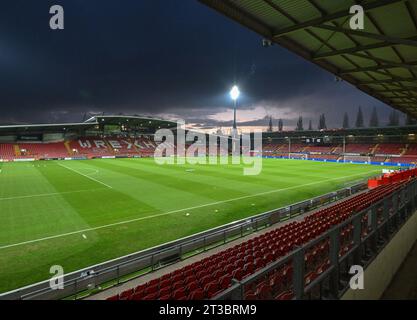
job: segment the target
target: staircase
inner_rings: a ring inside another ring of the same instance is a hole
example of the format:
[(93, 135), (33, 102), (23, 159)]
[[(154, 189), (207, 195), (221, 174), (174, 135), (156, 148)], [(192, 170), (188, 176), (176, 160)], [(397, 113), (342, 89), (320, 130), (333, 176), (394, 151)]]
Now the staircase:
[(21, 155), (20, 147), (16, 144), (14, 146), (13, 144), (14, 152), (16, 157), (20, 157)]
[(379, 144), (377, 144), (374, 146), (375, 147), (371, 149), (371, 154), (375, 154), (375, 153), (379, 146)]
[(64, 145), (67, 151), (69, 156), (72, 156), (73, 154), (73, 152), (70, 146), (70, 142), (69, 141), (65, 141), (67, 142), (64, 142)]
[(403, 148), (400, 154), (400, 156), (403, 156), (405, 154), (409, 147), (409, 144), (406, 144), (405, 148)]
[(112, 146), (111, 145), (106, 139), (103, 139), (106, 145), (108, 150), (107, 150), (110, 154), (115, 155), (116, 153)]
[(330, 152), (333, 153), (338, 153), (336, 152), (340, 147), (340, 145), (335, 146), (337, 147), (332, 148)]

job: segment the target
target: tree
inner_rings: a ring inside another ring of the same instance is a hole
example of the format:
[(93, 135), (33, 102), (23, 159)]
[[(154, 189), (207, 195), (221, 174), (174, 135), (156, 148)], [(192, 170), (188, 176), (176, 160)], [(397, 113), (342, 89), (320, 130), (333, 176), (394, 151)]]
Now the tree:
[(360, 128), (364, 127), (364, 122), (362, 110), (360, 106), (359, 106), (357, 115), (355, 127), (358, 128)]
[(284, 120), (280, 119), (278, 121), (278, 129), (281, 133), (283, 130), (283, 121)]
[(319, 123), (318, 128), (319, 130), (323, 130), (327, 129), (326, 123), (325, 114), (321, 114), (319, 118)]
[(312, 125), (312, 121), (310, 118), (309, 123), (309, 125), (308, 130), (311, 131), (313, 130)]
[(299, 116), (299, 118), (297, 122), (296, 131), (302, 131), (304, 130), (303, 125), (303, 120), (302, 116)]
[(343, 119), (343, 123), (342, 127), (345, 129), (348, 129), (349, 127), (349, 118), (347, 112), (345, 112), (344, 115)]
[(377, 112), (376, 107), (374, 107), (371, 115), (370, 122), (370, 127), (378, 127), (379, 125), (378, 113)]
[(392, 110), (390, 114), (389, 119), (388, 126), (399, 126), (399, 115), (397, 111), (396, 110)]
[(273, 129), (272, 118), (270, 115), (269, 119), (269, 123), (267, 132), (273, 132)]

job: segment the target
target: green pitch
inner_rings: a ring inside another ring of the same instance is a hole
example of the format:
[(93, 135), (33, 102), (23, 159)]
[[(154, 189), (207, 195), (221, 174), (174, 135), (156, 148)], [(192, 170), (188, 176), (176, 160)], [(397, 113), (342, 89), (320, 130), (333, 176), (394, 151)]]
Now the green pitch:
[(61, 265), (68, 272), (170, 241), (249, 216), (342, 188), (367, 177), (380, 173), (382, 169), (376, 166), (327, 163), (307, 161), (267, 159), (263, 160), (263, 172), (257, 176), (244, 176), (241, 165), (205, 165), (171, 165), (159, 166), (151, 159), (113, 159), (107, 160), (73, 161), (44, 161), (28, 163), (0, 163), (0, 293), (49, 278), (49, 270), (52, 265)]

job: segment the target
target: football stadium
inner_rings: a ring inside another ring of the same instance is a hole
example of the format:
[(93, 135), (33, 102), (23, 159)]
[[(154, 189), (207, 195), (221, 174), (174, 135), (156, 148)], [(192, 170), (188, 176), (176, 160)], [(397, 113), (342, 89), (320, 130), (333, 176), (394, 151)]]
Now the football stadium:
[[(42, 122), (0, 124), (0, 300), (218, 300), (251, 300), (346, 299), (353, 300), (390, 298), (417, 299), (401, 287), (417, 238), (417, 124), (414, 120), (405, 125), (308, 129), (275, 129), (271, 122), (258, 137), (254, 132), (245, 136), (240, 130), (237, 85), (230, 93), (234, 119), (229, 133), (215, 133), (184, 127), (168, 118), (115, 113), (92, 114), (78, 122), (57, 122), (52, 118)], [(353, 86), (358, 94), (365, 94), (412, 119), (417, 118), (417, 1), (377, 0), (360, 2), (365, 12), (365, 30), (349, 30), (350, 8), (356, 1), (280, 0), (199, 0), (198, 5), (258, 35), (265, 46), (280, 46)], [(263, 164), (258, 174), (243, 174), (257, 162)]]

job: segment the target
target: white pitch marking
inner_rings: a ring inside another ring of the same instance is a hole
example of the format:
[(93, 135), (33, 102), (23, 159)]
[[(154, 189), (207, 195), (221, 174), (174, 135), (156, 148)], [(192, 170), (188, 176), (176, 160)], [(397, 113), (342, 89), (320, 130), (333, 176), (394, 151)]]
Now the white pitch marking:
[[(215, 205), (226, 203), (257, 196), (280, 192), (292, 189), (295, 189), (307, 186), (312, 185), (320, 184), (325, 182), (339, 180), (359, 175), (363, 175), (363, 173), (358, 174), (350, 175), (344, 177), (332, 178), (315, 182), (285, 188), (272, 190), (264, 192), (220, 201), (214, 202), (192, 207), (180, 209), (158, 214), (137, 218), (133, 219), (95, 227), (85, 229), (52, 236), (22, 242), (8, 245), (1, 246), (0, 249), (4, 249), (38, 242), (53, 239), (59, 238), (71, 235), (93, 231), (111, 227), (130, 223), (154, 218), (169, 215), (180, 212), (192, 210), (210, 206)], [(375, 172), (380, 170), (374, 170), (369, 172)]]
[(42, 197), (52, 196), (59, 195), (77, 193), (86, 192), (90, 192), (99, 190), (103, 190), (106, 188), (99, 188), (97, 189), (93, 189), (79, 190), (63, 192), (48, 193), (40, 194), (29, 195), (21, 196), (16, 196), (10, 197), (0, 198), (0, 201), (12, 200), (29, 198)]
[(99, 170), (95, 170), (91, 173), (87, 174), (88, 176), (95, 175), (99, 173)]
[(107, 187), (108, 188), (112, 189), (112, 187), (107, 184), (96, 179), (91, 177), (76, 170), (59, 163), (57, 163), (58, 165), (67, 169), (74, 172), (87, 178), (91, 180), (101, 184)]

